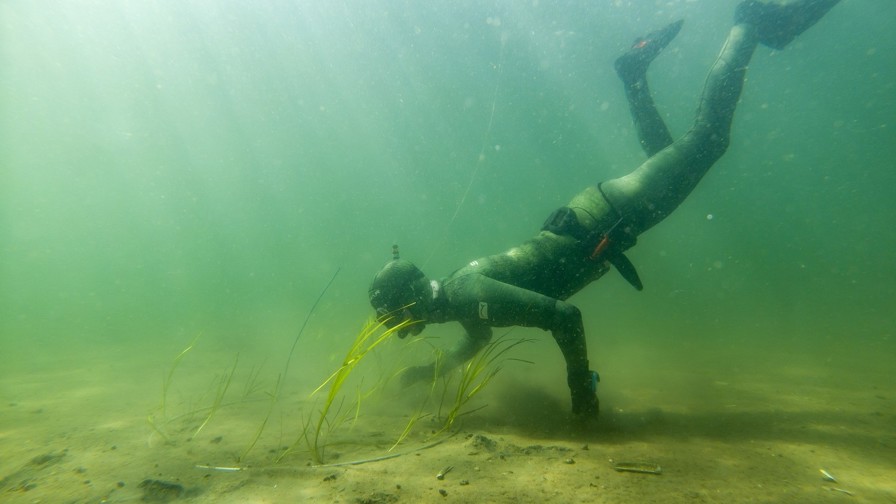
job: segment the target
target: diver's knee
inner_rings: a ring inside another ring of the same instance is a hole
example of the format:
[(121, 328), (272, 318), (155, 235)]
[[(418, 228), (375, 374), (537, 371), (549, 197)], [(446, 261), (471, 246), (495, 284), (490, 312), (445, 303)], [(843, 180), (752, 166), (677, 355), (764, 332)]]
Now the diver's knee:
[(558, 300), (555, 305), (555, 313), (553, 323), (554, 329), (566, 330), (578, 328), (582, 325), (582, 317), (581, 312), (576, 306), (566, 302)]
[(693, 165), (698, 165), (690, 170), (697, 172), (705, 172), (713, 164), (724, 155), (730, 145), (731, 139), (725, 128), (718, 127), (716, 122), (707, 121), (708, 125), (700, 125), (689, 132), (680, 140), (679, 147), (684, 157), (693, 160)]

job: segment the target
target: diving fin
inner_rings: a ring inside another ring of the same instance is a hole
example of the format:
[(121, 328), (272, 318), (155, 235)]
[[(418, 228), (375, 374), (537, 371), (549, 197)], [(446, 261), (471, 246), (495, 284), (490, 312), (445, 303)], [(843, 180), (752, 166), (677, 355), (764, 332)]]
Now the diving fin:
[(841, 0), (794, 0), (783, 2), (768, 3), (757, 0), (746, 0), (737, 6), (735, 13), (735, 24), (743, 23), (750, 24), (756, 27), (759, 40), (762, 44), (777, 50), (782, 49), (800, 34), (812, 26)]
[(636, 81), (644, 76), (649, 65), (664, 48), (673, 40), (680, 30), (684, 20), (678, 20), (635, 40), (629, 50), (615, 61), (615, 69), (624, 82), (631, 82)]

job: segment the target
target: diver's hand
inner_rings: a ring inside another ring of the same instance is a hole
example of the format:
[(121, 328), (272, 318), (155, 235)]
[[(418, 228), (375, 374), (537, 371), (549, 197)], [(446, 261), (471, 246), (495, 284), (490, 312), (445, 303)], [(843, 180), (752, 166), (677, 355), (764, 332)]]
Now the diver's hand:
[(409, 387), (419, 382), (428, 381), (432, 380), (434, 376), (434, 367), (433, 363), (428, 365), (408, 367), (401, 375), (401, 384), (403, 388)]

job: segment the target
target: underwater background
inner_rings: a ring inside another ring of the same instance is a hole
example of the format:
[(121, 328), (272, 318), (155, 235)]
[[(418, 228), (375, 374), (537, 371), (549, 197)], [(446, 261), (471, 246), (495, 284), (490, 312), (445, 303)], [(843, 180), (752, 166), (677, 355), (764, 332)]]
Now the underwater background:
[[(403, 255), (436, 279), (474, 259), (508, 249), (535, 234), (548, 214), (586, 186), (627, 173), (644, 161), (613, 62), (638, 35), (684, 17), (684, 28), (648, 72), (653, 96), (675, 137), (689, 128), (705, 76), (728, 30), (736, 1), (270, 1), (7, 1), (0, 3), (0, 403), (0, 443), (26, 459), (44, 440), (20, 437), (34, 417), (19, 411), (54, 410), (53, 382), (82, 390), (85, 408), (93, 395), (120, 390), (120, 408), (141, 419), (157, 405), (159, 387), (175, 358), (187, 345), (207, 366), (190, 379), (186, 358), (178, 372), (202, 389), (238, 355), (270, 381), (282, 370), (299, 335), (285, 387), (305, 396), (332, 373), (368, 316), (367, 286), (397, 243)], [(888, 0), (846, 0), (784, 51), (756, 50), (734, 123), (731, 147), (677, 212), (641, 237), (629, 254), (646, 286), (637, 293), (614, 271), (570, 299), (583, 311), (592, 366), (602, 374), (600, 395), (605, 412), (667, 400), (697, 408), (717, 400), (700, 389), (703, 376), (727, 384), (730, 371), (759, 378), (770, 368), (799, 380), (810, 369), (816, 393), (849, 411), (849, 398), (824, 388), (850, 384), (878, 391), (885, 422), (893, 420), (896, 286), (896, 192), (896, 33), (896, 4)], [(533, 329), (516, 332), (537, 340), (520, 354), (534, 366), (510, 366), (495, 379), (494, 391), (541, 391), (561, 415), (568, 409), (562, 359), (549, 335)], [(497, 424), (536, 412), (496, 400), (485, 412)], [(462, 329), (451, 324), (426, 329), (438, 347), (451, 346)], [(53, 414), (75, 418), (86, 414), (73, 407)], [(635, 397), (627, 389), (635, 384), (652, 392)], [(0, 466), (9, 471), (18, 463), (10, 456)], [(896, 437), (882, 441), (891, 455)]]

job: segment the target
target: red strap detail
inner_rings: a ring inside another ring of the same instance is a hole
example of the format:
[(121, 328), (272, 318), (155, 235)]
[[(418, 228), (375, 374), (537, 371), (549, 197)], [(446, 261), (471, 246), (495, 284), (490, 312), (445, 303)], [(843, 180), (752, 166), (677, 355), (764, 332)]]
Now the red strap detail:
[(610, 242), (608, 234), (604, 236), (592, 252), (589, 257), (592, 260), (596, 260), (606, 249)]

